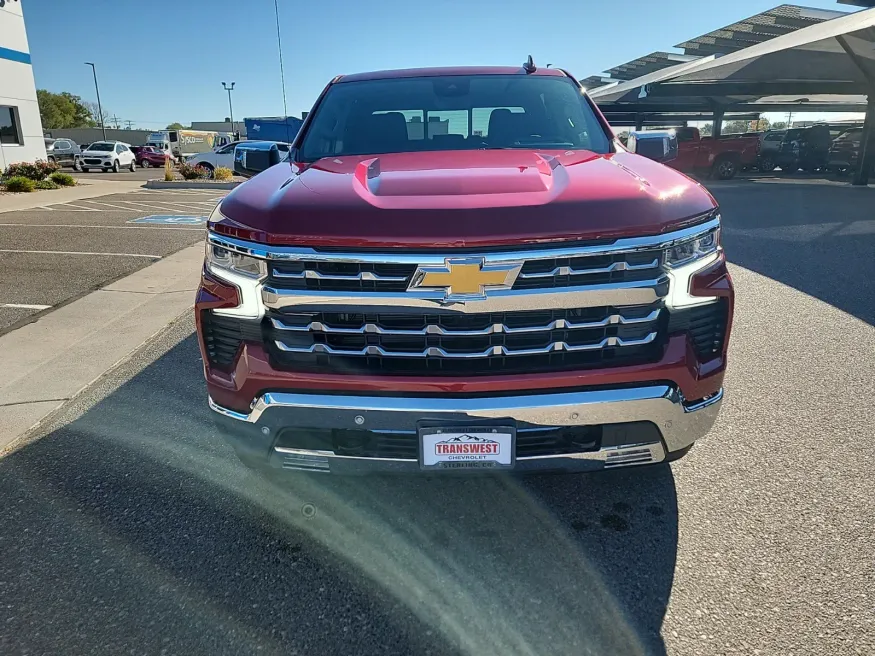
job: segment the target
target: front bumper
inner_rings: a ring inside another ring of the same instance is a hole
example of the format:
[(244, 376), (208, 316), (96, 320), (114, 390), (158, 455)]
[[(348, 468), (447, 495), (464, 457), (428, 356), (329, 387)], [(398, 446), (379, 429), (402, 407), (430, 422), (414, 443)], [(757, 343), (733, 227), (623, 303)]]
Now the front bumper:
[[(283, 444), (283, 432), (331, 431), (390, 432), (402, 439), (418, 441), (418, 429), (425, 422), (440, 422), (452, 427), (497, 419), (522, 431), (547, 428), (602, 427), (602, 439), (591, 448), (575, 452), (517, 457), (514, 471), (585, 471), (662, 462), (670, 453), (682, 451), (708, 432), (716, 419), (723, 396), (723, 390), (693, 404), (686, 402), (676, 386), (664, 384), (555, 393), (471, 398), (437, 397), (350, 396), (278, 392), (265, 393), (254, 402), (251, 411), (245, 414), (222, 407), (209, 399), (219, 428), (245, 462), (277, 468), (350, 474), (375, 473), (420, 473), (419, 458), (395, 457), (366, 457), (341, 454), (330, 448), (301, 448)], [(647, 421), (649, 430), (635, 430)]]

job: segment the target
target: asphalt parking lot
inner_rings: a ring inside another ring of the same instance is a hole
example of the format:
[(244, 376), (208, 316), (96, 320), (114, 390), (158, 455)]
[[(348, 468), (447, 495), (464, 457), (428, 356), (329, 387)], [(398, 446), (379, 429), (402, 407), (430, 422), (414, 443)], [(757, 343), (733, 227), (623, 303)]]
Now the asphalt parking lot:
[[(152, 263), (169, 254), (203, 239), (205, 219), (226, 191), (205, 190), (139, 190), (58, 204), (50, 204), (30, 210), (0, 213), (0, 269), (3, 275), (0, 290), (0, 333), (13, 329), (25, 321)], [(145, 217), (168, 217), (154, 219), (144, 222)]]
[[(686, 458), (674, 464), (591, 475), (518, 478), (339, 479), (298, 474), (281, 483), (254, 475), (240, 465), (212, 430), (191, 317), (181, 320), (70, 404), (32, 441), (0, 461), (0, 653), (357, 654), (743, 654), (772, 656), (875, 653), (875, 449), (875, 376), (875, 212), (875, 190), (811, 181), (736, 181), (711, 185), (723, 209), (725, 245), (738, 293), (725, 400), (716, 428)], [(109, 208), (104, 212), (50, 210), (16, 220), (103, 226), (51, 232), (2, 226), (3, 244), (83, 248), (94, 239), (103, 247), (156, 256), (202, 238), (202, 234), (177, 228), (128, 229), (131, 212)], [(117, 266), (143, 266), (149, 259), (119, 257)], [(135, 198), (164, 205), (156, 195)]]

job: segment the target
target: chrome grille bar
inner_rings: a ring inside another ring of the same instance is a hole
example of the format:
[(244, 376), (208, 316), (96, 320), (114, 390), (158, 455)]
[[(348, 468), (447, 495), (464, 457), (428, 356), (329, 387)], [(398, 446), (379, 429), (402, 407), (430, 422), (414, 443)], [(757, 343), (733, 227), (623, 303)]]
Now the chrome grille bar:
[(500, 356), (539, 355), (561, 351), (575, 352), (599, 350), (608, 347), (641, 346), (653, 342), (657, 336), (657, 332), (652, 332), (640, 339), (624, 339), (614, 336), (607, 337), (596, 343), (573, 345), (562, 341), (554, 342), (544, 347), (512, 350), (504, 346), (492, 346), (480, 352), (451, 352), (439, 347), (429, 347), (421, 351), (392, 351), (376, 345), (369, 345), (359, 349), (342, 349), (319, 343), (304, 347), (290, 346), (279, 340), (275, 341), (276, 347), (284, 352), (310, 354), (317, 353), (341, 356), (371, 356), (413, 358), (437, 357), (451, 359), (470, 359)]
[(306, 270), (299, 272), (284, 272), (274, 268), (272, 271), (272, 277), (279, 279), (309, 279), (324, 280), (357, 281), (398, 282), (405, 282), (408, 276), (390, 276), (382, 275), (369, 271), (363, 271), (353, 274), (344, 275), (342, 274), (326, 274), (312, 270)]
[(630, 264), (625, 261), (621, 261), (615, 262), (608, 266), (596, 268), (576, 269), (569, 266), (562, 266), (556, 267), (550, 271), (533, 273), (520, 273), (518, 278), (525, 279), (550, 278), (560, 275), (565, 276), (569, 275), (573, 276), (591, 274), (598, 274), (609, 273), (617, 271), (635, 271), (659, 268), (661, 261), (657, 258), (650, 263), (636, 264)]
[(547, 332), (558, 329), (583, 329), (604, 327), (610, 325), (631, 325), (652, 322), (658, 317), (661, 309), (657, 308), (642, 317), (627, 318), (620, 314), (611, 314), (598, 321), (580, 322), (573, 322), (566, 319), (558, 319), (544, 325), (534, 326), (511, 327), (498, 323), (476, 330), (455, 330), (436, 325), (429, 325), (421, 329), (388, 329), (374, 323), (366, 323), (359, 328), (336, 327), (329, 326), (322, 322), (315, 321), (303, 326), (288, 325), (281, 320), (273, 317), (270, 319), (274, 328), (284, 331), (299, 332), (318, 332), (334, 334), (372, 334), (406, 336), (438, 335), (443, 336), (485, 336), (493, 334), (517, 334)]

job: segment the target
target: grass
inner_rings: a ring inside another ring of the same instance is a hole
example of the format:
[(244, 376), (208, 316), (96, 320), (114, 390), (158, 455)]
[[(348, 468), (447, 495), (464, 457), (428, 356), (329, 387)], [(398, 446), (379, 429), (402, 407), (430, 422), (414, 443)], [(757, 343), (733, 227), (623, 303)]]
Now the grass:
[(71, 175), (67, 173), (60, 172), (56, 172), (50, 175), (49, 179), (58, 185), (63, 186), (75, 186), (76, 182), (75, 178)]
[(231, 169), (226, 167), (217, 167), (214, 172), (214, 179), (217, 181), (230, 181), (233, 177), (233, 173)]
[(14, 176), (7, 179), (4, 183), (6, 191), (13, 192), (29, 193), (34, 191), (36, 183), (34, 180), (23, 176)]
[(41, 180), (36, 182), (35, 188), (41, 190), (49, 190), (60, 189), (61, 185), (52, 180)]

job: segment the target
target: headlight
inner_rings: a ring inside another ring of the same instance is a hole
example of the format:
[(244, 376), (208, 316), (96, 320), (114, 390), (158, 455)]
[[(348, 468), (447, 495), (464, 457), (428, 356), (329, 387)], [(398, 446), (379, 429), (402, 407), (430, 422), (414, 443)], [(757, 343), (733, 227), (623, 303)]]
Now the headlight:
[(240, 274), (254, 279), (258, 279), (266, 275), (266, 265), (265, 261), (233, 251), (218, 245), (207, 242), (206, 249), (206, 262), (210, 269)]
[(717, 252), (720, 246), (720, 227), (718, 226), (693, 237), (669, 246), (665, 252), (665, 258), (666, 266), (674, 269)]

